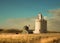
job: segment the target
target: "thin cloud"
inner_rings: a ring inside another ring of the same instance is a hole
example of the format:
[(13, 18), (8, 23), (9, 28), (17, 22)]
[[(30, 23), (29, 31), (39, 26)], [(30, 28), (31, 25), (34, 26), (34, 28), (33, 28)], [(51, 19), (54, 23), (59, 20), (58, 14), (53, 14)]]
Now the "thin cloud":
[(13, 19), (7, 19), (4, 25), (0, 26), (3, 27), (10, 29), (8, 28), (13, 28), (24, 29), (22, 28), (26, 25), (30, 25), (30, 29), (33, 29), (34, 27), (34, 19), (36, 18), (19, 18), (15, 19), (11, 18)]
[(60, 9), (56, 9), (52, 10), (47, 11), (54, 16), (52, 16), (52, 17), (48, 19), (48, 29), (52, 31), (60, 31)]

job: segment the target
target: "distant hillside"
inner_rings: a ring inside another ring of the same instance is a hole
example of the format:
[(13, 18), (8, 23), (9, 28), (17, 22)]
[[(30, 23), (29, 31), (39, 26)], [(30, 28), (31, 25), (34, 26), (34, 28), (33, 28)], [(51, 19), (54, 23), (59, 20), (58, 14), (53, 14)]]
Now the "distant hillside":
[[(17, 33), (15, 34), (22, 33), (26, 33), (27, 32), (32, 34), (33, 30), (31, 30), (27, 31), (23, 29), (24, 30), (14, 29), (0, 29), (0, 34), (3, 33)], [(47, 33), (60, 33), (60, 32), (52, 31), (47, 31)]]
[(0, 33), (22, 33), (23, 31), (24, 30), (12, 29), (0, 29)]

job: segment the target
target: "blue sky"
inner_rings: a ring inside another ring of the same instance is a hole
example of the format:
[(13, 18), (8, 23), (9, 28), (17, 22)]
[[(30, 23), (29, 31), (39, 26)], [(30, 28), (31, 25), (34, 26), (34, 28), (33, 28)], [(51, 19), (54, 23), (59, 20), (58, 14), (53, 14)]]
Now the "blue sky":
[(14, 18), (23, 18), (34, 17), (35, 16), (40, 12), (45, 16), (49, 15), (47, 13), (48, 10), (56, 9), (60, 8), (60, 0), (0, 0), (0, 24), (3, 24), (7, 19)]

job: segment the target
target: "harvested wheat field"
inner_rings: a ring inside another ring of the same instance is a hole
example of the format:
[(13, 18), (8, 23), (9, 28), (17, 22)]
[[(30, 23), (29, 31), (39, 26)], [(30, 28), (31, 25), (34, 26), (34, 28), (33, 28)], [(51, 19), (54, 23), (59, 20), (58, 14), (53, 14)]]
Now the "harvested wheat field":
[(60, 43), (60, 33), (47, 33), (45, 34), (0, 34), (0, 43)]

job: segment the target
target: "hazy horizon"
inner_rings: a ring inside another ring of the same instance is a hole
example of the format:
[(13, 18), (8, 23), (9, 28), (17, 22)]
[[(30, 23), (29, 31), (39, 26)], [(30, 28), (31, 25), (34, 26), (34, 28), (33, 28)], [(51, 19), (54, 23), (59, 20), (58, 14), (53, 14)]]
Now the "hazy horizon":
[(18, 29), (23, 28), (23, 26), (28, 24), (29, 25), (30, 23), (30, 28), (33, 29), (34, 29), (34, 21), (39, 12), (41, 12), (44, 17), (46, 17), (48, 24), (47, 22), (47, 26), (48, 28), (46, 29), (50, 30), (54, 31), (52, 30), (56, 31), (60, 31), (60, 18), (59, 20), (60, 16), (60, 0), (0, 0), (0, 28), (20, 28)]

